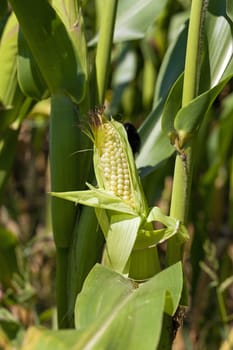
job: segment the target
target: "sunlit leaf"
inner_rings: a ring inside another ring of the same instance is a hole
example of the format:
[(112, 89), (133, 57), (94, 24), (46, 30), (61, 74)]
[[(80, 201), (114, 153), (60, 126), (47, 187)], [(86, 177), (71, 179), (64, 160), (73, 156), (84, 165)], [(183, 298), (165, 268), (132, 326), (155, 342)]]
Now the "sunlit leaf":
[(24, 0), (20, 1), (14, 0), (9, 1), (20, 23), (21, 28), (37, 64), (51, 92), (56, 93), (65, 92), (78, 102), (83, 98), (85, 86), (85, 75), (79, 60), (74, 49), (71, 41), (64, 25), (54, 10), (46, 0), (34, 0), (36, 1)]
[(17, 84), (16, 73), (17, 44), (18, 24), (17, 20), (14, 14), (12, 13), (9, 18), (5, 27), (3, 34), (1, 38), (0, 53), (0, 65), (1, 69), (0, 90), (0, 100), (2, 104), (6, 107), (12, 107), (13, 98), (14, 96)]
[(162, 132), (159, 118), (162, 112), (162, 103), (157, 106), (157, 107), (148, 117), (140, 130), (139, 130), (142, 142), (140, 152), (136, 158), (136, 164), (138, 169), (139, 167), (140, 175), (143, 177), (150, 173), (163, 161), (169, 157), (174, 153), (174, 149), (171, 145), (166, 134)]
[(45, 97), (45, 92), (46, 94), (47, 87), (38, 68), (25, 39), (21, 31), (20, 30), (18, 38), (18, 48), (17, 71), (18, 79), (20, 87), (24, 94), (31, 97), (39, 100)]
[[(133, 40), (143, 38), (145, 34), (148, 29), (156, 20), (166, 5), (166, 1), (164, 0), (152, 1), (154, 0), (135, 0), (137, 1), (129, 0), (119, 0), (118, 4), (116, 21), (114, 35), (114, 42), (117, 43), (117, 42)], [(88, 44), (92, 45), (97, 42), (97, 36)], [(100, 0), (100, 7), (104, 5), (102, 0)]]
[(228, 77), (213, 88), (209, 90), (190, 102), (190, 104), (181, 109), (175, 117), (174, 126), (177, 131), (179, 135), (180, 143), (181, 148), (185, 143), (192, 135), (196, 130), (200, 124), (203, 119), (205, 114), (211, 106), (213, 102), (217, 96), (221, 91), (228, 81), (229, 81), (230, 77)]
[(134, 217), (120, 214), (111, 216), (110, 227), (107, 237), (106, 244), (106, 257), (105, 262), (107, 262), (107, 266), (111, 267), (114, 271), (121, 272), (126, 272), (125, 270), (126, 264), (129, 258), (133, 248), (137, 235), (141, 220), (140, 221), (140, 217)]
[(76, 323), (76, 327), (81, 330), (86, 329), (79, 341), (79, 349), (85, 348), (85, 346), (90, 346), (94, 349), (113, 347), (118, 350), (125, 348), (132, 350), (136, 348), (148, 350), (156, 348), (159, 339), (164, 308), (169, 315), (174, 313), (178, 305), (182, 289), (182, 272), (180, 262), (155, 276), (136, 290), (129, 280), (116, 273), (98, 265), (92, 270), (85, 282), (83, 290), (77, 299), (75, 315)]
[(52, 192), (51, 194), (56, 197), (65, 199), (73, 202), (77, 204), (78, 203), (93, 207), (111, 210), (129, 214), (136, 215), (136, 214), (130, 206), (120, 198), (105, 190), (101, 189), (93, 189), (91, 190), (80, 191), (64, 192)]

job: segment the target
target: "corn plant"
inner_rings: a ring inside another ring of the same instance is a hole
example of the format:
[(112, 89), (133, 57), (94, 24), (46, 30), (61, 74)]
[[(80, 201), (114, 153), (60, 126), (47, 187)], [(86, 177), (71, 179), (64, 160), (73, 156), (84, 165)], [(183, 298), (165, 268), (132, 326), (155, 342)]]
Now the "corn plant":
[[(21, 340), (22, 349), (52, 349), (58, 345), (63, 349), (171, 349), (177, 330), (182, 324), (185, 312), (190, 305), (188, 290), (194, 304), (198, 310), (199, 285), (203, 271), (211, 280), (211, 286), (215, 291), (223, 332), (218, 336), (219, 342), (230, 338), (229, 325), (225, 294), (232, 282), (228, 269), (217, 264), (217, 252), (209, 254), (211, 245), (206, 243), (208, 237), (204, 234), (209, 218), (216, 218), (210, 202), (219, 195), (214, 185), (216, 177), (224, 188), (230, 188), (228, 198), (232, 210), (232, 155), (230, 151), (232, 143), (232, 110), (231, 95), (222, 104), (223, 111), (219, 118), (213, 115), (213, 105), (225, 86), (229, 87), (233, 73), (232, 8), (230, 1), (194, 0), (187, 4), (177, 1), (148, 1), (98, 0), (90, 4), (77, 0), (11, 0), (1, 2), (2, 28), (0, 55), (1, 142), (0, 153), (0, 193), (2, 198), (16, 153), (18, 134), (23, 121), (39, 101), (49, 98), (50, 111), (49, 128), (49, 160), (51, 179), (50, 194), (53, 237), (56, 248), (56, 302), (58, 331), (32, 326)], [(12, 289), (14, 274), (20, 274), (15, 248), (17, 244), (8, 230), (0, 230), (0, 236), (4, 238), (0, 256), (4, 268), (0, 275), (1, 283)], [(124, 126), (119, 121), (119, 111), (140, 127), (141, 148), (135, 159)], [(212, 186), (211, 196), (199, 201), (202, 213), (195, 202), (195, 186), (201, 188), (204, 193)], [(189, 253), (193, 274), (190, 287), (186, 280), (185, 259)], [(214, 120), (218, 120), (218, 139), (207, 135)], [(163, 181), (169, 174), (172, 178), (172, 187), (165, 191)], [(181, 9), (180, 24), (169, 23)], [(8, 248), (14, 256), (11, 266), (6, 263)], [(170, 44), (167, 34), (167, 23), (175, 28), (175, 37), (171, 29)], [(166, 207), (162, 209), (158, 199), (166, 199)], [(229, 169), (229, 176), (222, 176), (222, 169)], [(19, 328), (8, 316), (3, 319)], [(143, 69), (135, 62), (141, 58), (143, 62)], [(199, 324), (194, 317), (193, 330)], [(140, 86), (140, 93), (135, 93), (135, 86)], [(232, 230), (232, 221), (229, 217), (228, 227)], [(189, 240), (189, 230), (195, 232)], [(197, 179), (202, 170), (205, 175)], [(207, 212), (201, 203), (206, 202)]]

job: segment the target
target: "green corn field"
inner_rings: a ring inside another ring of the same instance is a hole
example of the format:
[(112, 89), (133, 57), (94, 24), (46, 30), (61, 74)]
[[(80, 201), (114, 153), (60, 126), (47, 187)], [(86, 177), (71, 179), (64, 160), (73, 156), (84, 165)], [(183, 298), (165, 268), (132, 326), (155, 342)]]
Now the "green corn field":
[(39, 350), (170, 350), (229, 350), (233, 348), (233, 10), (232, 0), (89, 0), (0, 0), (0, 297), (0, 349)]

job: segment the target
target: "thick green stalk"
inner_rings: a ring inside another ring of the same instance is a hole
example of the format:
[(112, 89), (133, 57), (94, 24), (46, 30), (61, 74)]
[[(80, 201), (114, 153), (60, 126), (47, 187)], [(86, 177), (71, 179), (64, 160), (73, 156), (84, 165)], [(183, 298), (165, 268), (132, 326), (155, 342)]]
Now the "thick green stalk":
[(113, 37), (117, 6), (118, 0), (105, 0), (103, 7), (103, 11), (101, 17), (101, 22), (96, 57), (96, 77), (97, 81), (98, 101), (99, 105), (104, 103), (105, 93), (108, 76), (108, 71), (111, 57), (111, 53)]
[(68, 310), (68, 302), (67, 298), (68, 294), (66, 279), (68, 267), (68, 259), (69, 249), (67, 248), (62, 248), (56, 247), (56, 296), (57, 310), (58, 326), (60, 329), (69, 328), (69, 322), (67, 310)]
[[(77, 161), (77, 157), (71, 156), (80, 148), (79, 131), (74, 125), (78, 122), (77, 112), (75, 106), (68, 96), (60, 94), (51, 96), (50, 140), (50, 157), (51, 187), (52, 191), (63, 191), (74, 190), (81, 186), (82, 178), (81, 172)], [(67, 272), (69, 252), (69, 248), (72, 241), (72, 235), (76, 220), (77, 208), (73, 204), (63, 200), (57, 200), (57, 198), (51, 198), (52, 219), (54, 239), (57, 248), (56, 265), (56, 289), (58, 316), (58, 324), (59, 328), (67, 328), (69, 325), (67, 314), (68, 302)]]
[[(183, 89), (182, 103), (182, 107), (188, 104), (197, 94), (198, 88), (200, 57), (200, 52), (201, 34), (205, 12), (204, 8), (206, 4), (206, 0), (193, 0), (191, 7), (190, 21), (186, 54)], [(177, 155), (175, 164), (173, 188), (171, 202), (170, 215), (177, 218), (182, 222), (186, 223), (188, 212), (188, 208), (192, 178), (193, 159), (192, 155), (193, 145), (192, 141), (189, 146), (185, 149), (183, 153)], [(183, 248), (176, 236), (168, 241), (167, 252), (167, 265), (171, 265), (180, 260), (182, 260)]]

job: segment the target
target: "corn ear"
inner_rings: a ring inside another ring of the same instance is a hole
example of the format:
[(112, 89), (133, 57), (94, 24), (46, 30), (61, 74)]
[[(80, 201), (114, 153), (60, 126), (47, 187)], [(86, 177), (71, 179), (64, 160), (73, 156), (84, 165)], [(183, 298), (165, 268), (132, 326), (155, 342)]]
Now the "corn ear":
[(98, 112), (92, 116), (91, 128), (93, 137), (94, 147), (94, 168), (97, 181), (99, 187), (121, 198), (123, 202), (125, 202), (138, 214), (146, 216), (148, 211), (147, 206), (136, 167), (132, 151), (128, 141), (127, 135), (123, 125), (112, 119), (110, 121), (106, 119), (102, 113)]

